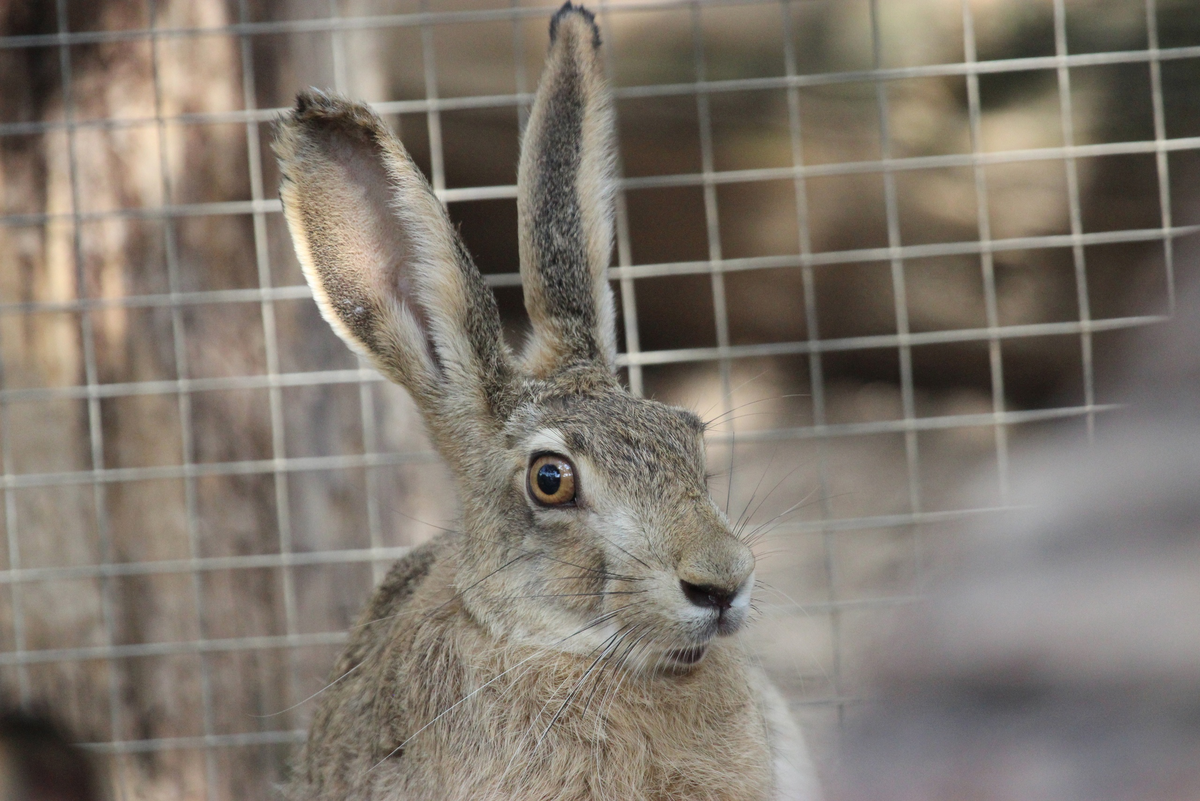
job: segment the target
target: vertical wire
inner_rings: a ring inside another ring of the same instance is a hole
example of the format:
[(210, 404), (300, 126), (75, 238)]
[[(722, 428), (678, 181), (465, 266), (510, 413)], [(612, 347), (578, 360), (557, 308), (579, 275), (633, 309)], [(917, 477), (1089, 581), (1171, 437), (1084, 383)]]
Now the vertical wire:
[[(14, 471), (11, 441), (14, 437), (9, 402), (4, 394), (0, 394), (0, 465), (5, 483), (4, 500), (5, 530), (9, 569), (13, 571), (20, 571), (21, 565), (15, 490), (11, 488)], [(22, 588), (23, 583), (18, 579), (10, 582), (9, 590), (11, 598), (13, 622), (13, 633), (17, 674), (19, 701), (22, 709), (28, 709), (32, 701), (28, 668), (23, 658), (26, 652), (26, 636)], [(6, 373), (2, 350), (0, 350), (0, 390), (6, 389)]]
[[(615, 195), (615, 215), (616, 245), (618, 264), (623, 269), (619, 284), (621, 289), (622, 319), (625, 336), (625, 350), (628, 355), (635, 356), (641, 352), (637, 311), (635, 279), (627, 273), (632, 264), (632, 251), (628, 217), (626, 190), (619, 183)], [(614, 35), (611, 21), (611, 11), (608, 0), (601, 0), (599, 7), (604, 29), (602, 33), (602, 46), (604, 50), (606, 76), (611, 87), (616, 85), (614, 49), (612, 43)], [(627, 368), (631, 394), (641, 397), (644, 392), (643, 366), (639, 363), (631, 361)], [(619, 181), (625, 174), (619, 144), (616, 152), (615, 179)], [(614, 101), (613, 117), (614, 131), (619, 130), (619, 110)]]
[[(363, 469), (365, 487), (368, 539), (370, 549), (377, 554), (383, 547), (382, 527), (379, 503), (379, 487), (378, 468), (370, 464), (370, 458), (378, 454), (378, 428), (373, 391), (375, 372), (366, 359), (356, 354), (358, 369), (357, 386), (358, 390), (362, 449), (367, 462)], [(338, 27), (331, 27), (330, 39), (335, 91), (342, 95), (348, 95), (350, 88), (348, 82), (345, 47), (345, 31)], [(370, 562), (373, 584), (377, 585), (382, 581), (388, 569), (386, 560), (374, 558)], [(329, 0), (330, 19), (340, 21), (342, 17), (340, 0)]]
[[(186, 345), (186, 330), (180, 304), (179, 260), (173, 219), (165, 216), (163, 224), (175, 367), (177, 405), (180, 422), (182, 461), (187, 474), (184, 479), (185, 521), (189, 558), (195, 560), (201, 557), (199, 535), (196, 477), (190, 471), (194, 461), (194, 448), (191, 394), (183, 385), (191, 377)], [(150, 27), (151, 69), (159, 160), (160, 185), (164, 207), (172, 204), (173, 192), (169, 166), (168, 145), (159, 57), (159, 43), (156, 0), (146, 0)], [(212, 684), (207, 655), (199, 652), (203, 734), (206, 739), (215, 732)], [(190, 575), (196, 614), (197, 633), (201, 640), (207, 640), (206, 607), (202, 578), (194, 569)], [(216, 799), (218, 782), (216, 760), (211, 748), (204, 748), (206, 799)]]
[(1156, 147), (1155, 154), (1163, 237), (1163, 250), (1167, 289), (1168, 313), (1173, 315), (1175, 310), (1174, 245), (1171, 229), (1173, 225), (1168, 156), (1165, 146), (1166, 136), (1163, 99), (1156, 0), (1145, 0), (1147, 31), (1147, 40), (1150, 57), (1151, 86)]
[[(364, 358), (356, 355), (358, 362), (358, 384), (363, 453), (365, 458), (364, 474), (369, 545), (376, 555), (384, 547), (379, 499), (380, 493), (378, 473), (379, 468), (372, 464), (372, 458), (378, 454), (378, 427), (373, 390), (375, 371)], [(387, 573), (389, 560), (375, 557), (370, 561), (373, 584), (378, 585)]]
[[(807, 340), (813, 345), (808, 362), (813, 411), (813, 425), (819, 434), (815, 440), (820, 508), (822, 522), (832, 519), (833, 513), (829, 488), (827, 439), (819, 435), (826, 423), (826, 403), (821, 350), (816, 346), (820, 339), (806, 180), (803, 171), (804, 164), (803, 133), (798, 88), (792, 80), (797, 75), (791, 0), (781, 0), (784, 45), (785, 75), (789, 79), (788, 96), (789, 126), (793, 165), (796, 171), (794, 181)], [(822, 538), (824, 566), (828, 586), (827, 593), (833, 663), (831, 675), (840, 729), (846, 718), (842, 687), (842, 623), (839, 605), (840, 587), (836, 558), (836, 534), (823, 524), (820, 530)]]
[[(88, 293), (81, 231), (82, 217), (71, 58), (69, 47), (64, 41), (59, 43), (59, 55), (63, 89), (63, 113), (66, 126), (72, 225), (72, 251), (77, 298), (84, 299)], [(104, 469), (104, 445), (100, 401), (96, 390), (99, 382), (91, 312), (85, 307), (80, 312), (81, 335), (84, 355), (85, 381), (88, 392), (87, 407), (91, 466), (95, 473)], [(101, 563), (111, 563), (115, 558), (107, 512), (107, 487), (94, 476), (91, 483), (95, 511)], [(122, 740), (123, 722), (121, 703), (119, 668), (114, 657), (107, 658), (111, 735), (113, 741)], [(103, 575), (100, 580), (102, 616), (108, 648), (115, 646), (115, 616), (112, 580)], [(57, 29), (60, 36), (65, 37), (69, 31), (66, 0), (56, 0)], [(123, 772), (117, 769), (117, 797), (122, 800), (125, 796)]]
[[(1007, 503), (1009, 490), (1008, 429), (1002, 418), (1006, 410), (1001, 342), (998, 336), (999, 320), (993, 252), (991, 248), (990, 214), (986, 173), (981, 161), (983, 147), (981, 131), (981, 105), (978, 72), (968, 70), (967, 78), (969, 125), (977, 210), (977, 220), (986, 317), (989, 333), (988, 346), (994, 422), (994, 439), (998, 473), (998, 487), (1001, 503)], [(962, 0), (965, 60), (969, 65), (977, 62), (977, 50), (974, 23), (970, 0)]]
[[(278, 541), (283, 563), (280, 568), (285, 617), (285, 632), (290, 642), (297, 632), (296, 598), (292, 569), (286, 560), (293, 550), (293, 535), (290, 516), (290, 501), (285, 434), (282, 410), (282, 391), (277, 379), (280, 372), (276, 320), (273, 301), (265, 297), (260, 303), (269, 385), (268, 391), (272, 441), (272, 452)], [(252, 216), (257, 274), (260, 288), (266, 290), (273, 285), (265, 214), (261, 208), (264, 196), (262, 164), (258, 123), (250, 118), (245, 125), (249, 176), (254, 209)], [(242, 72), (243, 106), (248, 112), (257, 108), (252, 42), (249, 33), (240, 35)], [(295, 650), (288, 648), (289, 671), (286, 686), (289, 699), (296, 699), (297, 665)], [(243, 25), (249, 21), (248, 0), (238, 0), (239, 20)]]
[[(430, 151), (431, 173), (431, 183), (436, 195), (441, 198), (446, 187), (445, 179), (444, 156), (440, 113), (435, 51), (435, 46), (432, 26), (424, 22), (420, 25), (426, 98), (429, 103), (429, 109), (427, 113), (427, 126)], [(421, 0), (420, 9), (423, 13), (428, 10), (429, 0)]]
[(1093, 441), (1095, 432), (1093, 346), (1090, 325), (1091, 321), (1085, 253), (1082, 241), (1082, 224), (1077, 159), (1069, 152), (1074, 146), (1073, 117), (1069, 69), (1063, 60), (1068, 54), (1066, 31), (1066, 14), (1063, 0), (1053, 0), (1056, 56), (1060, 59), (1057, 71), (1063, 144), (1068, 153), (1064, 158), (1064, 167), (1067, 180), (1073, 261), (1076, 281), (1077, 299), (1081, 328), (1080, 337), (1087, 429), (1089, 442)]
[[(882, 80), (875, 81), (880, 130), (888, 237), (888, 243), (891, 254), (890, 262), (897, 328), (901, 389), (902, 410), (906, 424), (905, 444), (910, 510), (915, 516), (921, 512), (918, 439), (913, 424), (915, 420), (914, 386), (912, 368), (911, 347), (907, 341), (909, 329), (904, 262), (900, 254), (901, 240), (895, 175), (888, 163), (892, 159), (887, 88)], [(870, 0), (870, 14), (874, 70), (882, 69), (882, 38), (880, 28), (879, 0)], [(914, 526), (913, 536), (914, 566), (919, 576), (923, 566), (920, 526)]]
[[(523, 96), (528, 93), (528, 79), (525, 61), (525, 47), (523, 23), (523, 17), (514, 12), (512, 23), (513, 29), (514, 74), (515, 91), (518, 96)], [(519, 134), (523, 137), (530, 110), (529, 104), (522, 100), (516, 104)], [(521, 8), (521, 0), (510, 0), (510, 7), (516, 12)]]
[[(335, 90), (340, 94), (345, 94), (347, 90), (347, 83), (345, 49), (344, 41), (345, 31), (335, 25), (331, 25), (328, 32), (330, 36), (331, 54)], [(331, 22), (341, 20), (340, 5), (340, 0), (328, 0), (329, 18)]]
[[(696, 96), (702, 165), (702, 174), (708, 253), (719, 359), (718, 363), (722, 392), (722, 411), (726, 417), (725, 424), (729, 433), (729, 472), (726, 505), (727, 512), (732, 502), (732, 488), (736, 455), (735, 422), (732, 415), (731, 362), (729, 355), (730, 339), (719, 225), (719, 218), (714, 171), (711, 113), (708, 91), (698, 88)], [(706, 64), (700, 0), (693, 0), (691, 7), (694, 61), (696, 81), (702, 84), (706, 79)]]

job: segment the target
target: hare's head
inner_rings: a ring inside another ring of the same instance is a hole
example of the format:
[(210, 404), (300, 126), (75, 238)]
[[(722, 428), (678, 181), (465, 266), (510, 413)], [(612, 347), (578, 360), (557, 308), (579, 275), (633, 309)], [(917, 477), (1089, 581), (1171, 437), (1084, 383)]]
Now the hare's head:
[(504, 343), (495, 299), (464, 249), (441, 204), (394, 136), (369, 108), (310, 90), (280, 125), (275, 146), (283, 171), (281, 196), (298, 255), (324, 317), (347, 342), (415, 397), (436, 445), (454, 472), (463, 517), (457, 590), (467, 611), (495, 633), (557, 649), (611, 656), (634, 664), (681, 669), (699, 661), (712, 637), (737, 631), (747, 615), (755, 559), (707, 493), (702, 421), (691, 412), (632, 396), (615, 378), (616, 340), (613, 300), (605, 275), (612, 245), (613, 165), (612, 111), (600, 61), (598, 32), (589, 12), (567, 4), (553, 17), (549, 56), (524, 137), (518, 180), (521, 276), (533, 333), (519, 358)]

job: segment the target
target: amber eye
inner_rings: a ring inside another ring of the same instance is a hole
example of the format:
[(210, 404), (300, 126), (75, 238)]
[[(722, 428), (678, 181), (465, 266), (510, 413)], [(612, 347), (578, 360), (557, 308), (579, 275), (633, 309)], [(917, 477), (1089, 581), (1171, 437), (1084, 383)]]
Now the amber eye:
[(544, 454), (535, 458), (531, 464), (528, 473), (528, 489), (535, 501), (545, 506), (563, 506), (573, 504), (576, 497), (575, 473), (573, 464), (565, 457), (554, 454)]

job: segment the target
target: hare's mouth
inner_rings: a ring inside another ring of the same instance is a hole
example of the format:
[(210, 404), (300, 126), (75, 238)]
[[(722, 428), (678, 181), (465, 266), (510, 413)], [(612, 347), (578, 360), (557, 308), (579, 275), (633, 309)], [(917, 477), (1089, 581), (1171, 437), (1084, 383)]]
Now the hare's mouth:
[(701, 660), (707, 651), (707, 645), (698, 645), (687, 648), (674, 649), (667, 652), (666, 657), (670, 662), (680, 666), (690, 666), (695, 664)]

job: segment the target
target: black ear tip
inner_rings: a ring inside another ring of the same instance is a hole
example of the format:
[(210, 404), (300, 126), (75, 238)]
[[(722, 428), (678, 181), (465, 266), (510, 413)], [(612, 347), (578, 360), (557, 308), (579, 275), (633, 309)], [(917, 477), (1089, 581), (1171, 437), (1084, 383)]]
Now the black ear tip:
[(599, 29), (595, 21), (595, 14), (581, 5), (573, 5), (571, 0), (567, 0), (551, 18), (549, 30), (550, 42), (552, 46), (556, 42), (559, 23), (570, 15), (578, 15), (591, 27), (593, 47), (599, 47), (601, 43)]
[(318, 89), (311, 87), (299, 92), (296, 97), (294, 113), (296, 117), (301, 117), (311, 112), (326, 108), (330, 105), (330, 96)]

